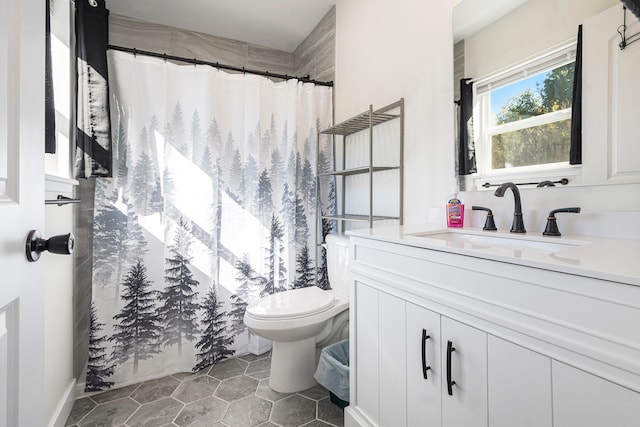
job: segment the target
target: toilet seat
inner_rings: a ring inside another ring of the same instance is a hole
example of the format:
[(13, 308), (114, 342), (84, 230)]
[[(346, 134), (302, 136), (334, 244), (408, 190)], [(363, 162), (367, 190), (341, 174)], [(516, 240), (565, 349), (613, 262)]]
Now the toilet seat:
[(261, 319), (270, 320), (299, 318), (313, 315), (328, 310), (334, 305), (335, 299), (333, 293), (321, 289), (316, 286), (306, 287), (307, 288), (296, 289), (270, 295), (247, 307), (247, 314), (256, 319)]

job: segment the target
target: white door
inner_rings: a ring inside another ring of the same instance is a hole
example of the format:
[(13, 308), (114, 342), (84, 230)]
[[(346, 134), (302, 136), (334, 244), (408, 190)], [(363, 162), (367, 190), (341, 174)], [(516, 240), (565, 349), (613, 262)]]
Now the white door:
[(29, 229), (44, 229), (44, 34), (45, 24), (44, 13), (45, 3), (41, 0), (0, 0), (0, 427), (34, 427), (44, 425), (43, 418), (43, 321), (44, 313), (41, 263), (28, 263), (25, 252), (25, 242)]
[(551, 358), (499, 338), (488, 335), (488, 402), (489, 426), (494, 427), (552, 427)]
[(441, 317), (441, 357), (445, 372), (442, 378), (442, 427), (487, 427), (487, 333), (448, 318)]
[(441, 426), (441, 383), (443, 376), (440, 351), (441, 346), (440, 331), (440, 314), (407, 302), (406, 309), (407, 393), (407, 423), (409, 427), (420, 426)]
[(407, 425), (406, 416), (407, 391), (406, 386), (406, 334), (405, 311), (405, 301), (399, 298), (380, 291), (378, 297), (379, 347), (379, 417), (380, 426), (387, 426), (402, 427)]
[(355, 380), (357, 390), (355, 390), (356, 401), (351, 403), (358, 407), (362, 414), (366, 416), (372, 424), (379, 425), (379, 380), (378, 369), (379, 339), (378, 306), (378, 290), (356, 281), (355, 288), (355, 328), (356, 352), (355, 356), (356, 362), (355, 378), (351, 375), (351, 380)]

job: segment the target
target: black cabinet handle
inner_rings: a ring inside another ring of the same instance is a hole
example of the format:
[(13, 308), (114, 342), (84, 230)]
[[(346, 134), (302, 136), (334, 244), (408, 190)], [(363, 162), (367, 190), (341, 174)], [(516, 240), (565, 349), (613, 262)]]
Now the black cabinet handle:
[(456, 383), (452, 379), (451, 368), (451, 364), (452, 352), (455, 351), (452, 341), (448, 341), (447, 344), (447, 361), (446, 359), (447, 383), (448, 395), (451, 396), (453, 395), (452, 388)]
[(427, 371), (431, 369), (430, 366), (427, 366), (426, 342), (430, 337), (431, 336), (427, 334), (427, 329), (422, 329), (422, 364), (423, 376), (425, 380), (428, 379), (427, 372)]

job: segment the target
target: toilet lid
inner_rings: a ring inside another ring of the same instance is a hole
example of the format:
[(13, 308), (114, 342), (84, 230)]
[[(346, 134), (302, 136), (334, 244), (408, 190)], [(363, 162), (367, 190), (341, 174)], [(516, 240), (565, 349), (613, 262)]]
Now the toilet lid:
[(315, 286), (304, 288), (296, 289), (278, 293), (267, 296), (261, 299), (247, 308), (247, 312), (252, 316), (258, 318), (277, 318), (300, 317), (317, 313), (325, 310), (331, 307), (334, 303), (334, 296), (332, 292), (326, 291)]

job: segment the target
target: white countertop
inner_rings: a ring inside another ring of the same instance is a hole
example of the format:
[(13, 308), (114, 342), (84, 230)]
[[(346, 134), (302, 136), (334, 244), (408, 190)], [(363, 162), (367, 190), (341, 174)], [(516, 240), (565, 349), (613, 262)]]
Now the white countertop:
[(484, 231), (480, 228), (447, 228), (437, 224), (425, 224), (421, 225), (382, 227), (370, 229), (349, 231), (346, 235), (434, 250), (504, 262), (572, 274), (640, 286), (640, 240), (614, 239), (600, 237), (564, 235), (560, 237), (543, 236), (538, 233), (516, 234), (505, 231)]

